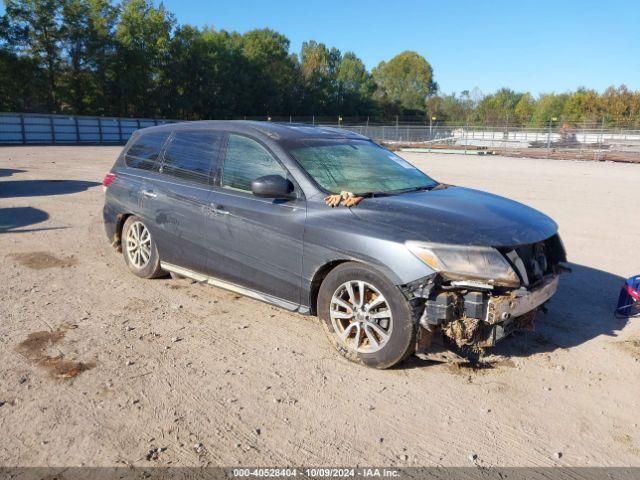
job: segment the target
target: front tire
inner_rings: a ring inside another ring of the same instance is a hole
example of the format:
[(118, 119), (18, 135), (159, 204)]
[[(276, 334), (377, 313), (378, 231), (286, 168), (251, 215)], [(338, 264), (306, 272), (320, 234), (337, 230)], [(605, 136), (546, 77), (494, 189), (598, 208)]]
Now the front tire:
[(410, 306), (397, 287), (373, 269), (365, 265), (354, 262), (347, 262), (338, 266), (327, 275), (320, 288), (317, 307), (329, 340), (343, 356), (352, 361), (361, 363), (374, 368), (383, 369), (391, 367), (399, 363), (409, 355), (415, 347), (415, 337), (416, 323), (413, 318)]
[(160, 259), (157, 248), (150, 231), (142, 219), (136, 216), (129, 216), (124, 224), (122, 231), (122, 250), (125, 262), (130, 271), (139, 277), (148, 279), (161, 277), (164, 273), (160, 266)]

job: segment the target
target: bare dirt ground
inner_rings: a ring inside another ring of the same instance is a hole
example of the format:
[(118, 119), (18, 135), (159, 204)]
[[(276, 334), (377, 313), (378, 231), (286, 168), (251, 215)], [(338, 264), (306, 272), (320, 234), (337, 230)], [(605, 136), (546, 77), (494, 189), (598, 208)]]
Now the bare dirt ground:
[(496, 348), (483, 369), (471, 369), (451, 354), (440, 362), (413, 359), (393, 371), (375, 371), (348, 362), (331, 349), (317, 320), (297, 315), (219, 289), (168, 279), (144, 281), (128, 273), (120, 256), (109, 247), (101, 224), (102, 188), (98, 185), (120, 149), (108, 147), (0, 148), (0, 466), (224, 465), (425, 466), (640, 466), (640, 320), (615, 320), (612, 313), (623, 278), (640, 272), (638, 241), (640, 230), (640, 165), (427, 154), (403, 154), (440, 181), (476, 187), (520, 200), (547, 213), (559, 223), (574, 271), (564, 277), (547, 316), (540, 316), (536, 332), (511, 337)]

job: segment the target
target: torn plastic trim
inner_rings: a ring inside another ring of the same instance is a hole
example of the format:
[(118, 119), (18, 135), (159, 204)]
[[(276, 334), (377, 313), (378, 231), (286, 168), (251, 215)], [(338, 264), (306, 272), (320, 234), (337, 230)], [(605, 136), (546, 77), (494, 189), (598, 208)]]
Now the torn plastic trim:
[(559, 279), (559, 275), (553, 275), (545, 278), (540, 286), (533, 290), (520, 289), (512, 291), (509, 295), (493, 296), (489, 297), (487, 316), (485, 320), (486, 323), (493, 324), (508, 320), (513, 317), (519, 317), (542, 306), (556, 293)]
[(558, 284), (559, 274), (549, 274), (532, 289), (523, 288), (513, 289), (495, 287), (491, 288), (478, 288), (486, 285), (469, 284), (464, 281), (452, 282), (437, 273), (400, 287), (404, 294), (412, 305), (415, 319), (419, 327), (415, 352), (425, 352), (438, 331), (459, 347), (468, 346), (480, 350), (493, 345), (516, 329), (532, 328), (537, 311), (543, 309), (545, 304), (556, 292)]

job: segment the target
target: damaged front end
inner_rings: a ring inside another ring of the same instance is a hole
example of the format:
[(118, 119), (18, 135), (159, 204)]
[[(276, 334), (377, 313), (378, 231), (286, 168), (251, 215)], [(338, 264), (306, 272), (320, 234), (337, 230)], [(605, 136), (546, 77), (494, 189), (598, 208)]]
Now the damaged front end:
[[(411, 303), (420, 326), (418, 338), (417, 353), (425, 352), (436, 334), (442, 334), (446, 340), (457, 347), (479, 351), (492, 346), (515, 330), (525, 329), (532, 330), (536, 314), (556, 292), (559, 274), (565, 269), (566, 255), (560, 237), (556, 234), (541, 242), (509, 248), (490, 249), (486, 247), (449, 247), (453, 254), (441, 246), (420, 245), (420, 249), (411, 246), (413, 252), (436, 270), (433, 275), (404, 286), (402, 291)], [(461, 266), (463, 260), (480, 262), (480, 265)]]

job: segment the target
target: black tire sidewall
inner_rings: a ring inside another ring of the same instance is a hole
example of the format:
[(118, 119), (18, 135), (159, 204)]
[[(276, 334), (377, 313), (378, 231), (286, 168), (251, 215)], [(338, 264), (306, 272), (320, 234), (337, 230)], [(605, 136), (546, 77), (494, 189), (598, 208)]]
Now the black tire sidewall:
[[(161, 272), (160, 261), (155, 242), (150, 230), (143, 220), (136, 216), (131, 216), (126, 219), (122, 229), (122, 238), (121, 242), (122, 246), (122, 252), (127, 266), (132, 273), (141, 278), (154, 278)], [(151, 250), (149, 262), (147, 264), (144, 268), (139, 269), (131, 263), (126, 248), (126, 242), (127, 234), (131, 225), (136, 222), (141, 222), (149, 232), (151, 236)]]
[[(397, 287), (387, 280), (384, 276), (368, 266), (354, 262), (348, 262), (340, 265), (330, 272), (324, 280), (319, 291), (317, 308), (320, 317), (331, 341), (341, 354), (350, 360), (363, 363), (368, 366), (382, 369), (391, 367), (401, 362), (415, 346), (415, 324), (409, 304)], [(383, 295), (391, 308), (393, 319), (393, 325), (391, 337), (385, 346), (379, 351), (372, 353), (359, 353), (343, 345), (338, 338), (334, 330), (329, 314), (330, 302), (334, 292), (340, 285), (351, 280), (363, 280), (375, 286)]]

